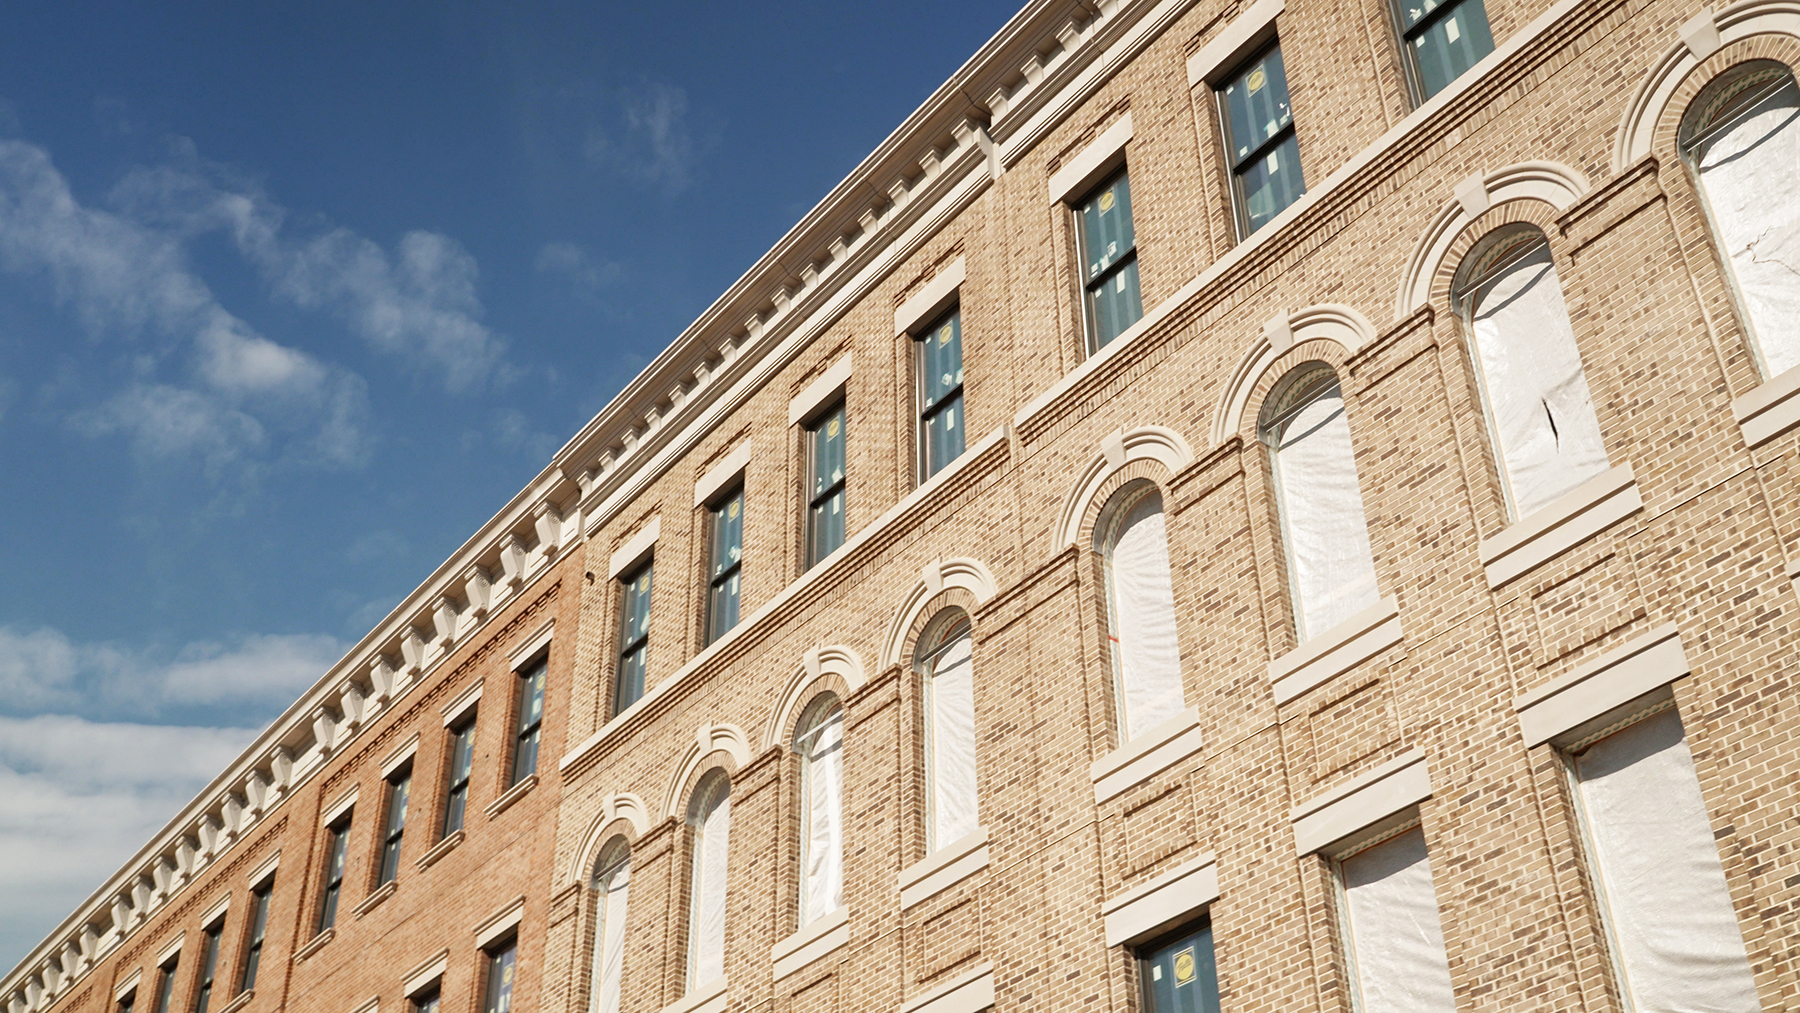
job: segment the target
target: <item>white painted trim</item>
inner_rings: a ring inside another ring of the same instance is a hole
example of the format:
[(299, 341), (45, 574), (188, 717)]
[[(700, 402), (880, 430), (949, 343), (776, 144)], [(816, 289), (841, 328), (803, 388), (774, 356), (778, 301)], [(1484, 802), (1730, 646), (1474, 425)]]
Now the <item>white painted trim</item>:
[(401, 765), (411, 760), (416, 754), (419, 743), (419, 734), (416, 730), (407, 740), (389, 754), (382, 762), (380, 767), (381, 779), (388, 780)]
[(1765, 382), (1750, 392), (1733, 400), (1732, 408), (1741, 428), (1747, 447), (1756, 448), (1800, 424), (1800, 367), (1795, 367)]
[(1478, 548), (1490, 588), (1497, 588), (1585, 541), (1645, 507), (1629, 463), (1613, 467), (1490, 538), (1482, 540)]
[(484, 950), (518, 928), (522, 921), (526, 898), (521, 895), (504, 909), (487, 919), (472, 930), (475, 940), (475, 949)]
[(1291, 818), (1297, 851), (1301, 856), (1318, 852), (1430, 797), (1432, 792), (1428, 769), (1423, 751), (1410, 749), (1396, 758), (1357, 777), (1346, 784), (1306, 802), (1292, 811)]
[(1550, 742), (1592, 720), (1689, 674), (1691, 670), (1677, 624), (1669, 621), (1584, 664), (1569, 673), (1518, 697), (1514, 704), (1527, 748)]
[(609, 580), (616, 579), (626, 568), (634, 566), (650, 553), (660, 536), (660, 515), (653, 518), (637, 532), (612, 553), (609, 558), (607, 576)]
[(1220, 891), (1215, 854), (1208, 853), (1197, 857), (1168, 872), (1101, 904), (1107, 947), (1129, 945), (1145, 941), (1190, 920), (1220, 898)]
[(922, 567), (918, 579), (909, 590), (891, 619), (883, 642), (881, 658), (882, 669), (904, 662), (901, 656), (908, 635), (914, 623), (937, 595), (947, 588), (959, 588), (971, 594), (979, 605), (991, 599), (999, 591), (997, 582), (985, 563), (973, 557), (954, 557), (949, 559), (933, 560)]
[(1133, 124), (1131, 114), (1128, 110), (1077, 154), (1065, 162), (1048, 180), (1049, 199), (1054, 203), (1067, 203), (1084, 196), (1088, 188), (1099, 182), (1102, 177), (1118, 167), (1127, 144), (1133, 139)]
[[(791, 677), (777, 707), (771, 711), (765, 730), (765, 749), (781, 746), (790, 721), (802, 705), (802, 695), (809, 686), (823, 675), (835, 675), (842, 679), (847, 690), (853, 693), (867, 682), (861, 657), (852, 648), (842, 645), (826, 645), (808, 650), (803, 657), (802, 665)], [(804, 701), (809, 703), (815, 697), (807, 696)]]
[(943, 847), (920, 861), (900, 871), (896, 879), (904, 911), (944, 891), (989, 866), (991, 858), (988, 847), (989, 835), (987, 828), (981, 827), (968, 835)]
[(977, 1013), (995, 1005), (996, 1001), (994, 968), (992, 962), (986, 962), (965, 974), (902, 1004), (899, 1013)]
[(358, 799), (360, 784), (354, 784), (336, 800), (320, 812), (319, 825), (328, 828), (335, 823), (349, 810), (355, 805)]
[(778, 981), (808, 967), (847, 945), (849, 941), (848, 916), (847, 907), (841, 906), (797, 931), (774, 945), (770, 951), (773, 979)]
[(729, 1007), (728, 976), (722, 976), (696, 988), (680, 999), (662, 1008), (661, 1013), (723, 1013)]
[(363, 1004), (355, 1008), (351, 1013), (378, 1013), (379, 1009), (379, 996), (374, 996), (365, 1001)]
[(479, 702), (482, 696), (484, 677), (476, 679), (473, 683), (445, 705), (442, 711), (443, 717), (443, 724), (446, 728), (459, 723)]
[(248, 887), (253, 892), (263, 886), (274, 876), (278, 869), (281, 852), (277, 849), (248, 875), (247, 879)]
[(666, 787), (663, 805), (664, 818), (679, 819), (683, 817), (690, 787), (698, 785), (695, 778), (705, 760), (715, 752), (726, 752), (740, 770), (749, 763), (752, 756), (748, 736), (739, 726), (727, 722), (698, 727), (688, 746), (684, 758), (675, 768), (675, 774)]
[(536, 656), (545, 649), (553, 638), (555, 621), (553, 617), (544, 623), (539, 629), (508, 655), (508, 670), (516, 672), (524, 666), (536, 660)]
[(115, 987), (113, 997), (115, 1003), (119, 1002), (128, 994), (134, 990), (140, 985), (143, 973), (143, 968), (135, 968)]
[(1096, 803), (1103, 803), (1199, 752), (1203, 746), (1197, 708), (1189, 707), (1091, 764), (1090, 771)]
[(1251, 55), (1252, 50), (1267, 42), (1274, 33), (1274, 21), (1284, 10), (1284, 0), (1256, 0), (1217, 35), (1188, 58), (1186, 66), (1188, 84), (1190, 88), (1204, 81), (1215, 87), (1223, 83), (1218, 76), (1235, 69), (1235, 65)]
[(752, 439), (747, 438), (698, 479), (695, 484), (693, 505), (697, 508), (704, 507), (728, 485), (732, 484), (740, 478), (752, 457)]
[(847, 352), (804, 389), (790, 400), (788, 411), (789, 426), (802, 423), (837, 396), (851, 377), (853, 369), (853, 353)]
[(404, 975), (402, 981), (402, 994), (410, 999), (441, 980), (447, 969), (449, 950), (446, 948), (435, 956), (426, 959)]
[(172, 940), (166, 943), (158, 950), (152, 966), (159, 969), (165, 966), (169, 960), (182, 950), (185, 940), (185, 929), (175, 935)]
[(1086, 468), (1070, 487), (1057, 521), (1058, 543), (1064, 546), (1075, 544), (1090, 506), (1110, 477), (1126, 464), (1140, 460), (1154, 461), (1162, 465), (1172, 478), (1194, 462), (1194, 456), (1189, 444), (1179, 431), (1165, 426), (1150, 425), (1116, 431), (1103, 438)]
[(224, 918), (230, 909), (231, 895), (229, 891), (204, 910), (199, 919), (199, 923), (203, 932), (208, 929), (216, 922)]
[(1395, 596), (1387, 596), (1368, 608), (1307, 641), (1298, 648), (1269, 663), (1268, 670), (1277, 703), (1284, 704), (1402, 641), (1404, 633)]
[(896, 335), (908, 334), (923, 326), (931, 323), (958, 298), (959, 289), (966, 281), (966, 259), (959, 256), (954, 262), (944, 269), (921, 289), (897, 308), (894, 314)]
[(1264, 323), (1256, 337), (1251, 340), (1233, 372), (1223, 386), (1216, 405), (1211, 437), (1215, 446), (1223, 443), (1242, 428), (1244, 413), (1257, 384), (1278, 358), (1299, 342), (1324, 339), (1338, 343), (1348, 355), (1373, 342), (1376, 336), (1375, 328), (1364, 314), (1347, 304), (1315, 304), (1295, 312), (1283, 310)]

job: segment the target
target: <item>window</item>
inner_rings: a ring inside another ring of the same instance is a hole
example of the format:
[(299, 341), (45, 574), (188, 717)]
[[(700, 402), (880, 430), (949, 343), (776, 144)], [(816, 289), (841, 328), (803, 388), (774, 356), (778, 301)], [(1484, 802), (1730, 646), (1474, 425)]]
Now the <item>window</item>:
[(1250, 63), (1219, 94), (1240, 237), (1252, 234), (1300, 197), (1305, 189), (1281, 49), (1276, 43)]
[(1395, 10), (1410, 80), (1419, 102), (1426, 100), (1448, 85), (1493, 50), (1494, 45), (1483, 0), (1395, 0)]
[(1754, 61), (1741, 65), (1707, 86), (1691, 103), (1678, 133), (1681, 153), (1694, 176), (1752, 344), (1767, 379), (1800, 365), (1800, 290), (1792, 283), (1800, 262), (1793, 239), (1800, 230), (1800, 127), (1800, 90), (1789, 67), (1772, 61)]
[(266, 882), (251, 892), (251, 917), (238, 989), (239, 993), (253, 990), (257, 979), (267, 926), (273, 882)]
[(516, 941), (508, 941), (502, 948), (490, 951), (487, 955), (485, 1000), (483, 1008), (484, 1013), (510, 1013), (514, 998), (516, 967)]
[(511, 780), (510, 784), (515, 785), (536, 772), (544, 704), (544, 692), (548, 657), (544, 657), (518, 672), (517, 721)]
[(807, 431), (808, 457), (808, 501), (806, 566), (811, 567), (842, 545), (845, 537), (846, 489), (846, 428), (844, 403), (840, 401), (817, 419)]
[(344, 876), (348, 837), (351, 824), (350, 816), (346, 815), (330, 828), (327, 846), (323, 890), (319, 912), (317, 931), (322, 933), (334, 926)]
[(803, 713), (795, 734), (794, 749), (801, 761), (800, 871), (799, 924), (804, 927), (842, 907), (843, 817), (843, 711), (835, 695), (827, 693), (816, 700)]
[(1092, 352), (1104, 346), (1143, 316), (1128, 173), (1122, 170), (1078, 205), (1078, 245), (1082, 268), (1085, 308)]
[(705, 641), (709, 644), (737, 625), (739, 616), (744, 510), (744, 492), (741, 485), (712, 506), (710, 528), (711, 540), (708, 603)]
[(413, 997), (409, 1006), (414, 1013), (439, 1013), (441, 992), (438, 988), (432, 988)]
[(1161, 493), (1151, 482), (1129, 484), (1110, 503), (1097, 530), (1104, 556), (1109, 635), (1120, 745), (1175, 717), (1184, 707), (1181, 664)]
[(1342, 393), (1335, 372), (1324, 363), (1309, 363), (1296, 368), (1278, 385), (1263, 408), (1260, 429), (1271, 454), (1283, 543), (1286, 551), (1297, 636), (1302, 642), (1326, 631), (1379, 601), (1366, 521)]
[(591, 1013), (618, 1013), (620, 1008), (626, 919), (627, 915), (630, 873), (630, 855), (622, 840), (604, 851), (594, 883), (596, 918), (590, 1008)]
[(1342, 859), (1339, 864), (1340, 907), (1345, 927), (1346, 947), (1353, 970), (1351, 977), (1361, 1013), (1454, 1013), (1456, 1007), (1423, 831), (1416, 826)]
[(653, 560), (647, 560), (636, 570), (620, 579), (621, 591), (621, 614), (613, 714), (622, 713), (644, 694), (646, 680)]
[(1212, 929), (1208, 918), (1197, 928), (1182, 929), (1174, 939), (1146, 947), (1139, 954), (1139, 965), (1147, 1013), (1219, 1013), (1220, 1009)]
[(135, 1005), (136, 995), (135, 988), (118, 1000), (116, 1007), (116, 1013), (133, 1013)]
[(975, 711), (970, 627), (965, 615), (958, 609), (936, 622), (939, 630), (921, 643), (930, 645), (914, 662), (922, 681), (925, 719), (924, 758), (927, 794), (926, 833), (928, 850), (935, 851), (979, 830), (980, 822), (977, 776)]
[(223, 928), (223, 918), (204, 930), (202, 942), (202, 954), (200, 974), (193, 1007), (194, 1013), (207, 1013), (209, 1006), (216, 973), (220, 942)]
[(155, 1013), (169, 1013), (171, 1005), (175, 975), (178, 969), (179, 956), (171, 959), (159, 968), (159, 975), (156, 994)]
[(1459, 270), (1453, 293), (1457, 309), (1474, 344), (1478, 375), (1507, 500), (1517, 520), (1541, 508), (1609, 468), (1587, 381), (1547, 242), (1539, 230), (1528, 226), (1503, 229), (1477, 244)]
[(447, 786), (444, 808), (443, 838), (463, 828), (466, 811), (473, 754), (473, 737), (476, 718), (472, 713), (452, 729), (446, 782)]
[(395, 880), (398, 872), (401, 847), (410, 792), (411, 770), (409, 766), (390, 777), (387, 783), (386, 818), (382, 854), (377, 886), (384, 885)]
[(1753, 1013), (1761, 1009), (1705, 805), (1679, 716), (1665, 704), (1663, 708), (1613, 734), (1573, 751), (1570, 766), (1604, 922), (1610, 938), (1621, 990), (1637, 1010), (1703, 1009), (1732, 1013)]
[(963, 407), (963, 369), (960, 320), (960, 308), (952, 310), (915, 339), (918, 381), (920, 477), (923, 482), (963, 453), (966, 424)]
[(691, 993), (723, 977), (726, 932), (730, 811), (730, 781), (723, 770), (715, 770), (702, 780), (690, 805), (688, 820), (693, 836), (686, 978), (687, 992)]

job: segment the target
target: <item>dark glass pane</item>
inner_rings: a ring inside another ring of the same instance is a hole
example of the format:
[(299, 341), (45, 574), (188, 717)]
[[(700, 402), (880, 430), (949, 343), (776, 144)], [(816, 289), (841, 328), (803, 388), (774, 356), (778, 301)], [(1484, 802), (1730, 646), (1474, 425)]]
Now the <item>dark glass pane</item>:
[(521, 678), (518, 723), (518, 736), (513, 765), (512, 784), (516, 784), (536, 771), (544, 697), (544, 685), (548, 662), (540, 662)]
[(1224, 89), (1232, 165), (1239, 168), (1252, 153), (1284, 131), (1293, 122), (1281, 51), (1277, 46), (1249, 67)]
[(472, 766), (472, 745), (474, 722), (470, 720), (455, 730), (451, 751), (449, 775), (449, 789), (446, 797), (443, 835), (447, 836), (462, 828), (465, 816), (468, 783)]
[(844, 409), (841, 405), (824, 418), (811, 433), (812, 444), (810, 493), (812, 501), (808, 521), (808, 565), (814, 564), (839, 547), (844, 542), (846, 499), (844, 486), (846, 463), (846, 429)]
[[(1461, 0), (1454, 8), (1416, 34), (1408, 35), (1424, 96), (1428, 98), (1444, 88), (1493, 50), (1494, 45), (1482, 0)], [(1416, 22), (1422, 18), (1413, 18), (1410, 6), (1403, 5), (1403, 18)]]
[(711, 576), (715, 579), (740, 562), (742, 553), (743, 495), (741, 490), (717, 506), (713, 513), (712, 535)]
[(845, 528), (845, 491), (840, 489), (812, 507), (810, 521), (811, 536), (809, 551), (809, 565), (819, 562), (843, 543)]
[(1219, 1013), (1219, 998), (1211, 928), (1209, 923), (1197, 931), (1142, 955), (1141, 965), (1147, 1009), (1151, 1013)]
[(328, 860), (325, 890), (321, 906), (318, 932), (334, 926), (336, 913), (345, 864), (349, 823), (345, 822), (332, 830), (332, 838)]
[(253, 893), (254, 905), (251, 928), (247, 945), (243, 971), (240, 979), (239, 992), (254, 989), (260, 964), (260, 954), (266, 932), (271, 892), (271, 887), (265, 887)]
[(811, 497), (816, 500), (827, 492), (830, 488), (843, 482), (845, 475), (845, 444), (846, 430), (843, 407), (839, 407), (822, 420), (812, 432), (812, 460)]
[(714, 640), (737, 625), (739, 614), (741, 573), (733, 572), (728, 577), (713, 584), (709, 606), (710, 627), (708, 641)]
[(1290, 133), (1282, 142), (1239, 172), (1237, 178), (1245, 209), (1247, 232), (1253, 232), (1289, 206), (1305, 192), (1296, 136)]
[(1090, 197), (1080, 210), (1083, 234), (1084, 284), (1091, 284), (1111, 267), (1126, 258), (1135, 248), (1135, 234), (1133, 226), (1128, 175), (1124, 173)]
[(652, 580), (652, 566), (647, 564), (623, 582), (621, 612), (620, 651), (615, 690), (614, 714), (621, 712), (642, 696), (645, 686), (649, 616)]
[(952, 313), (923, 336), (918, 342), (921, 349), (921, 364), (920, 369), (922, 409), (931, 408), (945, 397), (960, 389), (963, 382), (963, 369), (959, 311)]
[(965, 447), (962, 395), (959, 391), (939, 405), (924, 419), (925, 477), (934, 474), (948, 463), (961, 455)]
[(515, 947), (510, 946), (503, 951), (490, 955), (486, 996), (485, 1013), (510, 1013), (514, 988), (516, 953)]
[(434, 991), (427, 995), (417, 997), (414, 1001), (413, 1006), (416, 1013), (439, 1013), (440, 1003), (440, 994)]
[(155, 1008), (157, 1013), (168, 1013), (170, 1005), (175, 974), (178, 968), (178, 961), (172, 961), (161, 969), (161, 974), (158, 986), (156, 1003)]
[(201, 975), (195, 998), (194, 1013), (207, 1013), (216, 971), (222, 925), (218, 925), (204, 933)]
[(117, 1013), (133, 1013), (135, 1002), (135, 991), (120, 999), (117, 1008)]
[(1139, 288), (1137, 263), (1134, 257), (1096, 287), (1088, 292), (1089, 308), (1094, 322), (1096, 346), (1104, 346), (1138, 320), (1142, 315), (1141, 294)]
[(385, 884), (397, 877), (401, 843), (405, 825), (406, 813), (410, 792), (410, 774), (395, 782), (389, 782), (388, 816), (382, 863), (378, 884)]

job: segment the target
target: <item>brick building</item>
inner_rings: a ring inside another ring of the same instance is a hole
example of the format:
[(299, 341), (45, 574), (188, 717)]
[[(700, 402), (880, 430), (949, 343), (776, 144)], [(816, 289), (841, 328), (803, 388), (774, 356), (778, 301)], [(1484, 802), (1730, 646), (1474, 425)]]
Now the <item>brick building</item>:
[(4, 981), (4, 1011), (592, 1011), (1110, 1009), (1133, 1010), (1786, 1010), (1800, 1004), (1797, 915), (1793, 579), (1799, 573), (1800, 255), (1785, 245), (1800, 214), (1800, 15), (1773, 0), (1703, 10), (1688, 0), (1361, 1), (1045, 0), (1023, 10), (563, 449), (551, 464)]

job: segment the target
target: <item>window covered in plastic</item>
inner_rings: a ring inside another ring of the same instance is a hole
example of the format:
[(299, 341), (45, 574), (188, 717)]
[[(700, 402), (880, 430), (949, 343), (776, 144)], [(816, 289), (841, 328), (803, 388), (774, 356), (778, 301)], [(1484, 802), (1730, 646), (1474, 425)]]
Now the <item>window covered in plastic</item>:
[(963, 367), (959, 308), (952, 311), (916, 338), (920, 415), (919, 428), (921, 480), (928, 478), (963, 453), (966, 424), (963, 408)]
[(1692, 102), (1681, 126), (1680, 143), (1684, 157), (1697, 178), (1702, 198), (1765, 376), (1771, 378), (1800, 365), (1800, 126), (1800, 92), (1790, 68), (1770, 60), (1747, 63), (1710, 85)]
[(1185, 705), (1165, 524), (1160, 494), (1154, 485), (1144, 481), (1122, 490), (1102, 515), (1101, 537), (1105, 560), (1108, 603), (1108, 627), (1121, 745), (1179, 714)]
[(630, 874), (630, 854), (622, 839), (603, 851), (594, 882), (594, 900), (595, 922), (589, 1013), (617, 1013), (620, 1009), (621, 989)]
[(958, 610), (934, 623), (931, 636), (922, 641), (926, 648), (914, 662), (922, 681), (925, 719), (924, 750), (927, 796), (927, 849), (935, 851), (979, 830), (980, 824), (976, 753), (976, 734), (971, 635), (967, 618)]
[(1343, 859), (1339, 866), (1346, 933), (1361, 1013), (1454, 1013), (1456, 1008), (1424, 833), (1416, 826)]
[(1608, 469), (1609, 464), (1583, 366), (1548, 245), (1536, 228), (1521, 227), (1502, 231), (1477, 245), (1459, 271), (1456, 287), (1458, 308), (1471, 336), (1487, 414), (1507, 497), (1516, 519), (1525, 517)]
[(1420, 101), (1430, 98), (1459, 77), (1495, 48), (1483, 0), (1395, 0), (1395, 8), (1409, 72)]
[(1302, 641), (1317, 636), (1378, 602), (1379, 598), (1359, 482), (1341, 388), (1333, 370), (1321, 362), (1298, 366), (1277, 388), (1264, 407), (1260, 426), (1265, 443), (1270, 447), (1283, 544), (1286, 551), (1297, 632)]
[(1077, 210), (1079, 251), (1082, 262), (1082, 276), (1092, 349), (1103, 347), (1143, 316), (1128, 173), (1122, 170), (1080, 203)]
[(730, 819), (730, 781), (723, 771), (714, 771), (701, 782), (690, 805), (688, 819), (693, 834), (687, 955), (686, 986), (690, 993), (723, 977), (726, 934)]
[(835, 695), (827, 694), (814, 701), (803, 714), (795, 733), (794, 748), (800, 760), (800, 859), (799, 922), (802, 928), (842, 907), (843, 824), (843, 711)]
[(1296, 201), (1305, 190), (1282, 53), (1277, 43), (1252, 60), (1219, 94), (1224, 113), (1225, 141), (1231, 167), (1240, 235), (1248, 236)]

